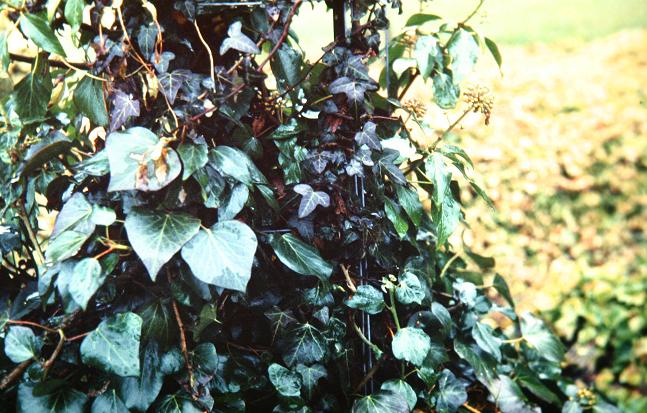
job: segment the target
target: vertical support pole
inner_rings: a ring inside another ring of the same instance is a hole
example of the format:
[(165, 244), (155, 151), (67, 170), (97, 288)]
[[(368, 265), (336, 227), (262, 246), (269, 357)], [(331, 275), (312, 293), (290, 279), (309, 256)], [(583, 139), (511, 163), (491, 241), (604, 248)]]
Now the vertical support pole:
[[(350, 41), (349, 37), (351, 32), (351, 20), (348, 12), (352, 9), (354, 0), (334, 0), (333, 5), (334, 34), (335, 40), (339, 41), (343, 39), (345, 44)], [(354, 176), (355, 192), (360, 206), (363, 210), (366, 206), (365, 191), (365, 181), (363, 177)], [(371, 350), (364, 342), (362, 345), (362, 372), (366, 376), (373, 366), (373, 355)], [(368, 268), (368, 264), (364, 250), (362, 250), (358, 266), (358, 272), (360, 285), (365, 285)], [(361, 329), (364, 336), (371, 340), (371, 319), (369, 314), (361, 312)], [(368, 394), (374, 392), (374, 382), (372, 378), (364, 385), (364, 393)]]

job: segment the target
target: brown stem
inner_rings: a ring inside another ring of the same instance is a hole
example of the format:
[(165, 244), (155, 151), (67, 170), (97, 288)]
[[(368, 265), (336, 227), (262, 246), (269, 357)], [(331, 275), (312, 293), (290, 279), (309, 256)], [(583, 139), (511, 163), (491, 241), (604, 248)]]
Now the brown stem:
[(7, 320), (6, 322), (7, 324), (20, 325), (25, 325), (39, 328), (51, 333), (59, 332), (57, 331), (59, 330), (53, 328), (42, 325), (38, 323), (29, 321), (21, 320)]
[(43, 378), (46, 378), (49, 371), (51, 367), (54, 363), (57, 358), (60, 354), (63, 348), (63, 346), (66, 340), (63, 330), (59, 330), (59, 340), (57, 345), (55, 349), (48, 360), (44, 363), (43, 368)]
[(354, 389), (354, 393), (358, 393), (365, 384), (373, 377), (380, 367), (384, 359), (384, 357), (380, 357), (375, 364), (367, 373)]
[(33, 245), (35, 254), (40, 261), (41, 262), (36, 264), (42, 265), (46, 261), (37, 238), (29, 220), (29, 217), (25, 208), (22, 199), (18, 203), (18, 213), (19, 217), (25, 226), (30, 240)]
[(281, 36), (271, 51), (262, 63), (258, 66), (257, 71), (261, 72), (264, 66), (268, 63), (271, 58), (277, 51), (281, 45), (287, 37), (291, 23), (293, 17), (298, 9), (302, 3), (302, 0), (296, 0), (293, 5), (289, 13)]
[(357, 289), (350, 275), (349, 270), (347, 266), (341, 263), (340, 267), (344, 276), (346, 280), (346, 283), (349, 289), (354, 293), (358, 290)]
[[(172, 305), (178, 327), (180, 331), (180, 341), (181, 349), (185, 362), (189, 376), (189, 384), (192, 390), (193, 389), (194, 379), (193, 375), (193, 371), (188, 352), (187, 345), (186, 336), (184, 326), (180, 315), (178, 306), (176, 301), (173, 298)], [(171, 282), (170, 277), (169, 278), (169, 282)]]
[(409, 81), (398, 97), (398, 100), (402, 100), (402, 99), (405, 95), (416, 79), (419, 74), (419, 72), (417, 69), (416, 71), (410, 79)]
[[(78, 69), (86, 70), (91, 67), (91, 64), (86, 63), (72, 62), (63, 62), (56, 60), (50, 59), (48, 62), (50, 66), (61, 68), (69, 68), (70, 65)], [(9, 53), (10, 60), (20, 62), (33, 64), (36, 59), (36, 57), (20, 55), (13, 53)]]
[(0, 390), (4, 390), (7, 387), (13, 382), (22, 376), (25, 371), (34, 361), (34, 359), (29, 359), (24, 361), (18, 365), (7, 375), (0, 381)]

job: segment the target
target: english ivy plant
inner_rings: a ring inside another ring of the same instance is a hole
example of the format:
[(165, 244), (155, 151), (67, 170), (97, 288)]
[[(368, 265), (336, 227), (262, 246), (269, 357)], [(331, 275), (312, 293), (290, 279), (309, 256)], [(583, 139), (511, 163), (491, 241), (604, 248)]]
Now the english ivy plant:
[[(459, 193), (461, 184), (491, 202), (471, 176), (473, 165), (467, 153), (444, 139), (468, 112), (477, 111), (490, 118), (491, 102), (482, 91), (462, 91), (462, 83), (486, 48), (501, 63), (495, 43), (480, 36), (466, 20), (453, 25), (430, 13), (410, 16), (407, 31), (388, 42), (388, 64), (379, 80), (370, 78), (369, 65), (386, 61), (380, 37), (388, 26), (387, 13), (399, 13), (399, 0), (349, 2), (350, 20), (336, 38), (322, 40), (323, 56), (308, 63), (290, 26), (297, 17), (303, 0), (219, 2), (176, 0), (166, 2), (39, 0), (3, 2), (1, 8), (11, 23), (0, 38), (2, 128), (0, 132), (0, 249), (2, 261), (0, 389), (3, 407), (21, 412), (327, 412), (384, 413), (420, 411), (453, 412), (613, 411), (613, 407), (576, 389), (560, 367), (565, 349), (544, 322), (532, 314), (518, 314), (502, 276), (486, 284), (493, 262), (450, 239), (464, 219)], [(405, 95), (416, 78), (424, 79), (437, 107), (465, 112), (437, 136), (423, 119), (425, 109)], [(28, 38), (31, 48), (14, 51), (8, 36)], [(429, 133), (429, 146), (411, 138), (414, 127)], [(341, 1), (327, 1), (342, 22)], [(45, 213), (58, 212), (52, 229), (46, 226)], [(506, 317), (505, 329), (492, 322)], [(431, 210), (424, 208), (422, 199), (430, 199)], [(468, 262), (481, 268), (466, 272)]]

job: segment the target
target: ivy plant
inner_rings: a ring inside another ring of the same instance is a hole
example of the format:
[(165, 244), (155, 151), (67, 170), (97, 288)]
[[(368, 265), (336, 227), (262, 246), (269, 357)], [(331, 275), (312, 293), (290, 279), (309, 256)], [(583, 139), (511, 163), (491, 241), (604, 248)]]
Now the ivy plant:
[[(0, 38), (0, 58), (3, 70), (0, 145), (0, 243), (2, 263), (0, 388), (3, 407), (21, 412), (326, 412), (385, 413), (419, 411), (454, 412), (614, 411), (612, 406), (577, 389), (561, 369), (565, 347), (538, 316), (517, 313), (503, 277), (483, 281), (494, 260), (469, 251), (452, 238), (464, 217), (459, 195), (462, 186), (491, 201), (474, 180), (470, 156), (445, 138), (473, 110), (489, 118), (493, 103), (481, 89), (465, 91), (462, 84), (486, 49), (499, 65), (502, 59), (494, 42), (481, 37), (469, 23), (473, 14), (457, 24), (426, 13), (409, 17), (407, 31), (383, 44), (388, 14), (399, 13), (400, 1), (326, 1), (334, 12), (336, 37), (322, 40), (323, 54), (308, 61), (291, 27), (303, 0), (212, 2), (200, 0), (146, 1), (8, 0), (0, 6), (10, 22)], [(462, 112), (448, 127), (424, 123), (424, 106), (405, 97), (416, 78), (424, 81), (438, 107)], [(422, 144), (411, 137), (415, 127), (428, 134), (430, 144)], [(14, 50), (9, 37), (29, 40), (27, 50)], [(373, 79), (368, 66), (386, 63), (380, 79)], [(55, 223), (48, 226), (44, 217), (56, 211)], [(482, 271), (465, 271), (466, 264), (481, 266)], [(492, 320), (508, 319), (505, 330)]]

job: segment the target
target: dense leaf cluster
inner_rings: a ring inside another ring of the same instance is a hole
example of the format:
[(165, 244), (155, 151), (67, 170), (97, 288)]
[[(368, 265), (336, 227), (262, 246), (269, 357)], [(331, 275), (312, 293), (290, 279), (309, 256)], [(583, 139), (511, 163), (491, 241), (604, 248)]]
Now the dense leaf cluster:
[[(0, 57), (6, 71), (12, 61), (32, 61), (30, 71), (2, 97), (3, 130), (0, 139), (3, 355), (0, 366), (3, 404), (25, 412), (114, 412), (143, 411), (408, 412), (417, 409), (451, 412), (469, 410), (513, 412), (607, 410), (614, 408), (578, 392), (561, 374), (564, 347), (543, 322), (531, 314), (517, 315), (505, 281), (499, 276), (486, 286), (481, 273), (464, 271), (468, 260), (485, 269), (492, 266), (492, 259), (454, 251), (448, 241), (463, 218), (458, 191), (459, 180), (490, 202), (471, 176), (472, 161), (462, 149), (443, 142), (444, 133), (428, 148), (410, 140), (409, 128), (423, 126), (413, 109), (405, 121), (392, 113), (409, 110), (401, 101), (416, 76), (428, 81), (440, 108), (454, 108), (459, 102), (461, 81), (471, 72), (484, 46), (501, 62), (494, 42), (480, 37), (466, 22), (437, 25), (438, 16), (419, 14), (408, 20), (412, 30), (388, 43), (390, 59), (379, 83), (369, 76), (368, 63), (382, 63), (381, 35), (399, 2), (358, 1), (351, 4), (347, 36), (333, 38), (315, 64), (306, 62), (289, 27), (303, 1), (214, 2), (185, 0), (163, 2), (5, 1), (3, 3), (13, 25), (0, 39)], [(7, 39), (22, 34), (39, 50), (32, 58), (9, 54)], [(51, 234), (37, 234), (39, 213), (59, 210)], [(511, 329), (493, 328), (492, 312), (510, 319)], [(421, 193), (432, 200), (430, 213), (423, 208)], [(71, 56), (85, 56), (84, 62), (66, 60)], [(480, 109), (471, 102), (464, 112)]]

